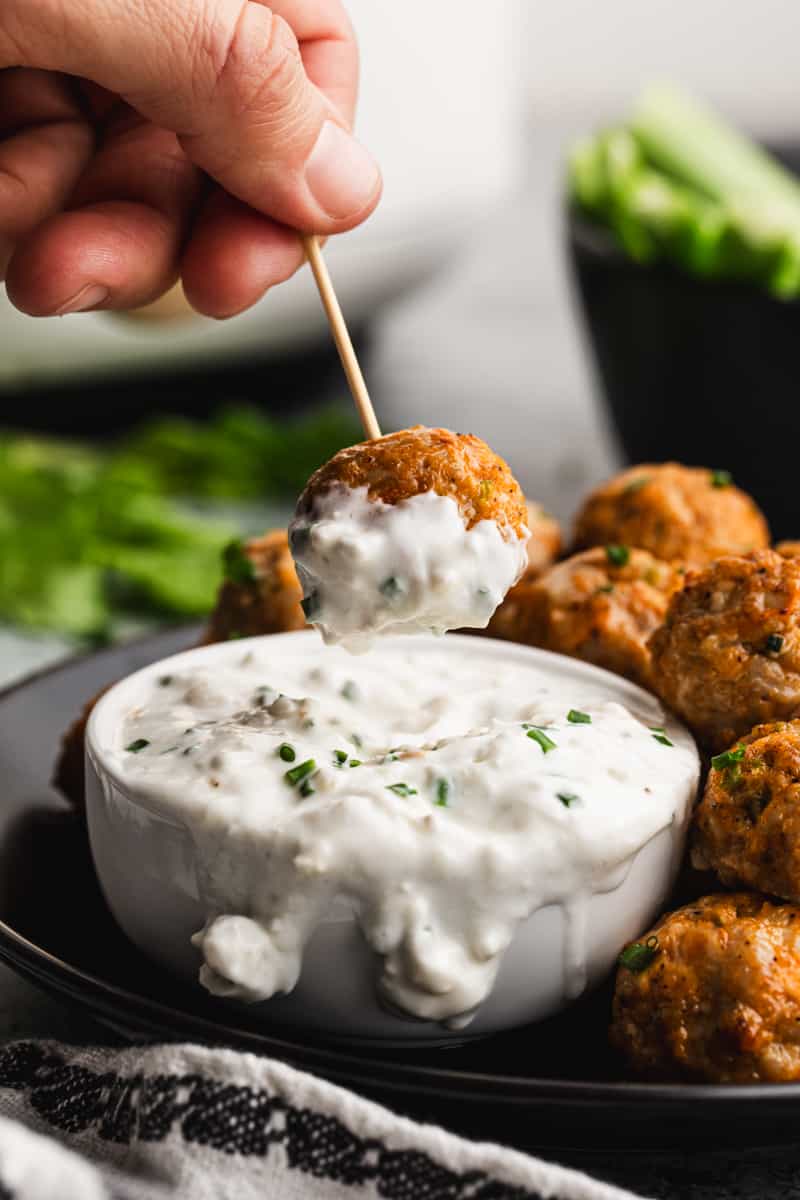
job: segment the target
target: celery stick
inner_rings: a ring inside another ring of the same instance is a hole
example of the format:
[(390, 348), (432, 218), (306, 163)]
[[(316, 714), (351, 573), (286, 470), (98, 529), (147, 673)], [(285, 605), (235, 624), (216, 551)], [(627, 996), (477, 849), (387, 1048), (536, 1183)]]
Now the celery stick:
[(647, 89), (634, 110), (631, 127), (651, 164), (695, 188), (709, 197), (728, 203), (744, 197), (770, 205), (774, 219), (800, 227), (800, 187), (792, 175), (754, 143), (739, 133), (706, 107), (671, 87), (660, 85)]

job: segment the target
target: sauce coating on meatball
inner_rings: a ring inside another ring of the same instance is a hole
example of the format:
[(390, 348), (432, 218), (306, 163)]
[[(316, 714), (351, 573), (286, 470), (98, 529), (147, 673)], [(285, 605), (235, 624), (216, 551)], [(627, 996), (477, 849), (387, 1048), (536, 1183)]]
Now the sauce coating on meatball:
[(498, 604), (526, 567), (528, 532), (525, 499), (507, 464), (477, 437), (418, 426), (340, 451), (313, 475), (300, 498), (290, 529), (290, 544), (303, 590), (303, 607), (309, 621), (317, 626), (326, 642), (339, 642), (355, 652), (368, 649), (376, 634), (485, 627)]

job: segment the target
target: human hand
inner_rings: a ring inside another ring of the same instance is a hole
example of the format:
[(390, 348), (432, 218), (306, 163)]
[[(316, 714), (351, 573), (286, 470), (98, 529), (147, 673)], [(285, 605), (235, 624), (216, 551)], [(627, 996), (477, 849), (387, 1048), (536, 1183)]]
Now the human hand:
[(356, 101), (359, 55), (341, 0), (274, 0), (269, 9), (259, 0), (0, 0), (0, 132), (0, 275), (15, 306), (34, 315), (134, 308), (155, 300), (181, 276), (188, 301), (201, 313), (222, 318), (245, 309), (302, 265), (303, 253), (295, 230), (326, 235), (348, 230), (367, 218), (380, 198), (381, 178), (374, 160), (349, 133)]

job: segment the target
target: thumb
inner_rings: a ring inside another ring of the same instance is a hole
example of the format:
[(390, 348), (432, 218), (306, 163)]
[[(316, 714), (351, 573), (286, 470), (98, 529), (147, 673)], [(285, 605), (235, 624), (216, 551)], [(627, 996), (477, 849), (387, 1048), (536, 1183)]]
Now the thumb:
[[(60, 71), (90, 80), (119, 95), (144, 117), (176, 133), (187, 156), (240, 200), (291, 228), (322, 234), (341, 232), (359, 223), (373, 210), (381, 194), (381, 176), (373, 157), (348, 131), (344, 118), (308, 77), (296, 36), (282, 16), (257, 0), (3, 0), (0, 16), (0, 66), (28, 66)], [(315, 66), (324, 75), (325, 44), (330, 44), (339, 76), (345, 61), (345, 86), (356, 97), (357, 51), (342, 56), (343, 42), (353, 37), (337, 0), (320, 0), (310, 10), (318, 16), (320, 30), (304, 29), (304, 40), (315, 45)]]

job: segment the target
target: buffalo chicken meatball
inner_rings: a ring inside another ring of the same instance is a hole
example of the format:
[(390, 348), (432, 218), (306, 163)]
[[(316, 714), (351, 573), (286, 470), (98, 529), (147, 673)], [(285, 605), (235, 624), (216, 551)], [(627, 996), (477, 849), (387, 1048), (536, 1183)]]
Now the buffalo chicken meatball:
[(783, 1082), (800, 1080), (800, 907), (774, 904), (753, 892), (709, 896), (667, 915), (646, 935), (622, 951), (617, 975), (610, 1034), (612, 1043), (639, 1074), (658, 1079), (691, 1079), (719, 1083)]
[(205, 643), (224, 641), (231, 638), (285, 632), (303, 628), (306, 623), (301, 605), (302, 591), (298, 580), (285, 531), (276, 530), (241, 544), (235, 543), (226, 551), (225, 562), (226, 577), (219, 591), (216, 604), (204, 639)]
[(527, 544), (527, 565), (522, 579), (534, 579), (555, 562), (561, 553), (562, 541), (561, 529), (557, 521), (538, 504), (531, 501), (526, 501), (527, 518), (526, 519), (530, 534)]
[(800, 703), (800, 560), (786, 559), (769, 550), (742, 557), (725, 557), (687, 576), (685, 586), (672, 597), (663, 625), (655, 631), (650, 641), (654, 686), (664, 701), (684, 720), (707, 749), (722, 750), (761, 722), (791, 718)]
[(314, 474), (300, 498), (290, 530), (290, 543), (304, 592), (303, 609), (328, 642), (340, 641), (353, 650), (366, 650), (375, 634), (485, 626), (500, 601), (526, 568), (528, 535), (526, 501), (507, 464), (477, 437), (418, 426), (342, 450)]
[(704, 794), (694, 816), (692, 861), (698, 869), (713, 869), (726, 886), (748, 886), (800, 904), (800, 720), (760, 725), (727, 750), (713, 759)]
[(595, 490), (584, 503), (575, 521), (574, 549), (613, 543), (623, 543), (648, 550), (662, 560), (700, 566), (725, 554), (743, 554), (770, 546), (769, 530), (764, 516), (751, 498), (733, 485), (727, 472), (687, 467), (674, 463), (638, 465), (618, 474)]
[(682, 574), (645, 551), (616, 545), (584, 551), (551, 567), (533, 582), (525, 580), (513, 588), (491, 621), (488, 632), (494, 636), (563, 653), (591, 662), (646, 685), (650, 682), (650, 656), (647, 639), (664, 618), (671, 594), (682, 584)]

